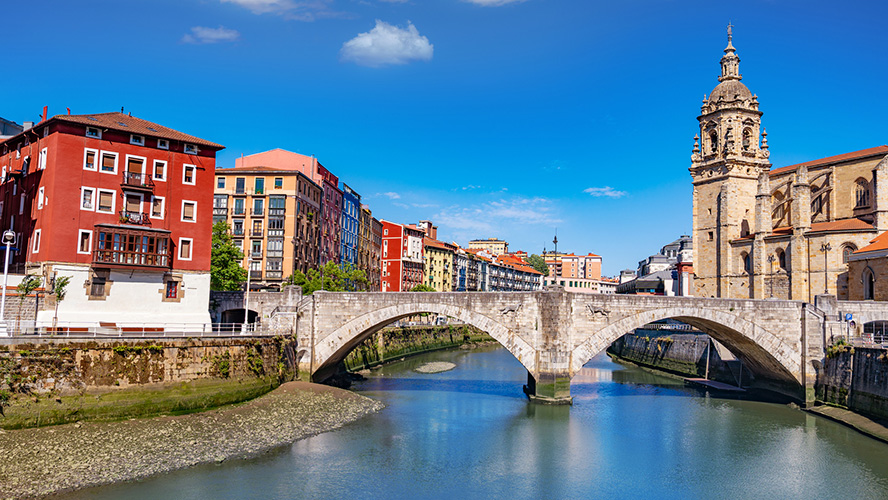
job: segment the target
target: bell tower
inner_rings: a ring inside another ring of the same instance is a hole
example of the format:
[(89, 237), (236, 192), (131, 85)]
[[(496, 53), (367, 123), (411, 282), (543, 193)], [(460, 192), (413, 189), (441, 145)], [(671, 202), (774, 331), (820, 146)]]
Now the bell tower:
[(766, 134), (762, 128), (758, 99), (741, 81), (739, 66), (740, 60), (732, 43), (732, 27), (729, 23), (727, 31), (728, 43), (720, 62), (721, 72), (718, 78), (719, 83), (708, 97), (704, 95), (699, 120), (699, 134), (694, 137), (690, 171), (693, 181), (693, 218), (695, 269), (695, 295), (703, 297), (752, 297), (737, 290), (752, 289), (754, 270), (751, 264), (753, 257), (733, 252), (731, 242), (751, 235), (752, 227), (757, 230), (763, 226), (756, 223), (756, 197), (760, 177), (769, 175), (770, 165)]

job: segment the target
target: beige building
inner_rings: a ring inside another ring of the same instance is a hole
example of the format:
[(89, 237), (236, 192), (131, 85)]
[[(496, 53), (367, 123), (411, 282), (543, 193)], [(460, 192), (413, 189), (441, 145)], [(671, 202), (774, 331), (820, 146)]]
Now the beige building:
[(244, 252), (243, 267), (249, 270), (251, 286), (278, 286), (297, 270), (305, 272), (310, 268), (318, 268), (320, 233), (319, 225), (320, 217), (321, 187), (297, 170), (267, 167), (235, 167), (215, 170), (216, 186), (214, 197), (214, 222), (225, 221), (229, 224), (234, 244)]
[(436, 291), (441, 292), (448, 292), (453, 290), (453, 276), (454, 256), (457, 251), (456, 245), (445, 243), (429, 237), (425, 237), (423, 242), (424, 244), (424, 264), (425, 284), (431, 287)]
[(849, 274), (848, 261), (853, 252), (866, 245), (888, 227), (888, 146), (881, 146), (771, 170), (766, 132), (762, 127), (758, 99), (740, 80), (739, 62), (728, 31), (728, 47), (721, 61), (720, 82), (704, 101), (699, 118), (700, 134), (695, 138), (690, 171), (693, 178), (693, 227), (695, 295), (703, 297), (758, 298), (770, 297), (810, 301), (818, 294), (829, 293), (844, 299), (849, 297), (849, 284), (862, 277)]
[(508, 243), (502, 240), (495, 238), (488, 238), (486, 239), (481, 239), (469, 241), (467, 249), (472, 250), (484, 250), (494, 256), (508, 253)]

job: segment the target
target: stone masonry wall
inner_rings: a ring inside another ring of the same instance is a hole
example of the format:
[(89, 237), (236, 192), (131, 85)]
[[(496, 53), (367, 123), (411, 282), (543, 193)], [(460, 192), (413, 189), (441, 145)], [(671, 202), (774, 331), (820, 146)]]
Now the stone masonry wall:
[(818, 380), (816, 388), (818, 401), (839, 405), (862, 414), (881, 419), (888, 419), (888, 350), (867, 348), (848, 348), (833, 350), (825, 361), (818, 375)]

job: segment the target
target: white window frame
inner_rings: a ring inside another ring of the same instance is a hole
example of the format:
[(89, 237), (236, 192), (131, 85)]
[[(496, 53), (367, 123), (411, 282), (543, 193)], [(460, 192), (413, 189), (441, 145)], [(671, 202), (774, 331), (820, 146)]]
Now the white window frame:
[(161, 138), (157, 139), (157, 148), (167, 150), (169, 149), (169, 140), (167, 139), (159, 139)]
[(148, 162), (146, 157), (135, 155), (125, 154), (125, 165), (124, 167), (128, 173), (128, 168), (129, 162), (131, 158), (136, 159), (142, 160), (142, 170), (140, 174), (143, 180), (145, 179), (147, 166)]
[[(183, 169), (182, 184), (187, 185), (196, 185), (196, 165), (190, 164), (184, 164)], [(192, 179), (191, 183), (186, 181), (186, 173), (189, 167), (193, 169)]]
[[(86, 186), (82, 186), (80, 193), (80, 200), (79, 202), (80, 206), (80, 210), (89, 211), (91, 212), (96, 211), (97, 205), (96, 206), (97, 196), (97, 192), (96, 188)], [(87, 208), (83, 206), (84, 196), (84, 191), (89, 189), (92, 193), (90, 199), (90, 203), (91, 207)]]
[(34, 232), (33, 242), (32, 247), (32, 252), (30, 253), (38, 253), (40, 249), (41, 231), (41, 229), (36, 229)]
[(185, 144), (183, 150), (185, 154), (189, 154), (194, 155), (198, 154), (198, 150), (199, 151), (197, 146), (193, 144)]
[[(77, 243), (77, 254), (86, 255), (90, 255), (92, 246), (92, 230), (84, 230), (80, 229), (78, 233)], [(80, 245), (81, 237), (83, 233), (88, 233), (88, 248), (86, 252), (81, 251)]]
[[(151, 178), (156, 181), (166, 181), (167, 175), (168, 162), (164, 160), (154, 160), (152, 163), (152, 167)], [(156, 170), (158, 164), (163, 164), (162, 177), (156, 177)]]
[(48, 152), (48, 148), (45, 147), (40, 150), (38, 157), (38, 170), (45, 170), (47, 163)]
[[(86, 129), (85, 136), (93, 138), (100, 139), (102, 138), (102, 130), (96, 127), (91, 127), (87, 126)], [(91, 131), (95, 132), (91, 134), (90, 131)]]
[(130, 144), (142, 146), (146, 145), (145, 144), (145, 137), (141, 135), (133, 134), (131, 134), (130, 140)]
[[(101, 158), (99, 150), (91, 148), (84, 148), (83, 165), (83, 170), (94, 171), (98, 171), (99, 165)], [(90, 152), (94, 153), (95, 157), (94, 159), (93, 168), (87, 167), (87, 154)]]
[[(116, 213), (116, 202), (117, 192), (113, 190), (110, 190), (98, 188), (96, 190), (95, 201), (94, 206), (97, 213), (113, 214)], [(110, 211), (106, 211), (100, 210), (98, 203), (99, 195), (104, 192), (111, 193), (112, 195), (112, 206)]]
[[(100, 150), (99, 160), (97, 166), (99, 172), (102, 173), (112, 175), (116, 175), (118, 171), (119, 165), (119, 153), (111, 151)], [(103, 157), (105, 154), (114, 155), (114, 170), (109, 172), (102, 170), (103, 161)]]
[(129, 196), (139, 196), (139, 207), (136, 213), (142, 213), (142, 206), (145, 201), (144, 198), (144, 194), (142, 193), (124, 192), (122, 195), (122, 210), (126, 212), (130, 212), (127, 208), (127, 204)]
[(23, 215), (24, 214), (24, 210), (26, 198), (26, 194), (23, 192), (20, 196), (19, 215)]
[[(162, 220), (164, 218), (165, 208), (165, 197), (163, 197), (152, 195), (151, 197), (149, 211), (149, 218), (154, 219)], [(154, 201), (159, 199), (161, 202), (161, 213), (159, 217), (155, 217), (153, 213)]]
[[(180, 215), (180, 219), (182, 222), (195, 223), (197, 222), (197, 202), (192, 200), (182, 200), (182, 203)], [(194, 207), (193, 211), (194, 219), (192, 220), (188, 220), (184, 218), (184, 211), (185, 205), (191, 203)]]
[(8, 168), (5, 164), (2, 168), (2, 174), (0, 174), (0, 182), (5, 182), (7, 176), (7, 172)]
[(38, 210), (42, 210), (44, 205), (45, 188), (42, 186), (38, 188), (37, 207)]
[[(177, 255), (178, 255), (178, 260), (185, 261), (191, 261), (194, 251), (194, 244), (192, 238), (188, 238), (180, 237), (179, 239), (179, 243)], [(185, 240), (189, 242), (189, 256), (186, 258), (182, 256), (182, 244)]]

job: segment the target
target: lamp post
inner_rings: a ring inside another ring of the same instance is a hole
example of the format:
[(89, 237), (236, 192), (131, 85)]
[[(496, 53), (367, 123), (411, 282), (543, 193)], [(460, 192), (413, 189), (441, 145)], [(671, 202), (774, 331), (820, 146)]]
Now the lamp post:
[(824, 254), (824, 294), (828, 294), (828, 263), (827, 259), (828, 251), (832, 249), (829, 243), (825, 243), (821, 245), (821, 250)]
[(776, 259), (774, 255), (769, 255), (767, 259), (769, 263), (769, 271), (770, 293), (770, 298), (773, 298), (773, 283), (774, 279), (773, 272), (773, 264)]
[(248, 276), (245, 293), (244, 304), (244, 320), (242, 324), (241, 333), (243, 335), (245, 335), (247, 331), (247, 327), (249, 316), (249, 308), (248, 310), (251, 277), (252, 265), (252, 255), (248, 255), (247, 262), (248, 266)]
[(15, 232), (10, 229), (5, 231), (2, 236), (2, 242), (5, 246), (5, 255), (4, 266), (3, 283), (2, 298), (0, 298), (0, 336), (8, 336), (8, 332), (5, 319), (5, 306), (6, 292), (8, 280), (8, 270), (10, 247), (15, 241)]

